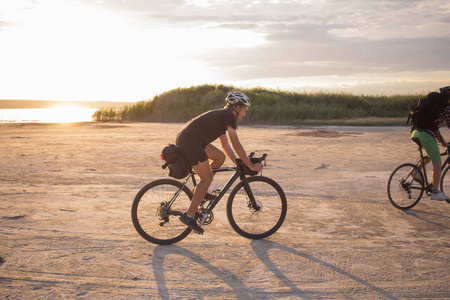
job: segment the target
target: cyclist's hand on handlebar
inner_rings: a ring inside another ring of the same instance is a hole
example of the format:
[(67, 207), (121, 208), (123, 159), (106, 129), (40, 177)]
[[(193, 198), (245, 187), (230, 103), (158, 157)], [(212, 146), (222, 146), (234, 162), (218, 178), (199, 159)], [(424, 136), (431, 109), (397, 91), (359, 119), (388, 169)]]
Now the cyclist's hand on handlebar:
[(253, 165), (249, 167), (252, 171), (257, 171), (257, 172), (261, 171), (262, 167), (263, 169), (263, 164), (261, 163), (253, 163), (255, 164), (251, 164)]

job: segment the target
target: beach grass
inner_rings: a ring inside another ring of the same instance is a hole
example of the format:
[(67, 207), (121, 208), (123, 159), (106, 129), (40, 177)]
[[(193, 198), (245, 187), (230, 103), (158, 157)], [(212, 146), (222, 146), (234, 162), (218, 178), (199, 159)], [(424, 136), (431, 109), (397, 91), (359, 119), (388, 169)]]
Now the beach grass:
[(323, 92), (309, 93), (292, 92), (262, 88), (240, 89), (232, 86), (218, 85), (202, 85), (186, 88), (180, 88), (168, 91), (151, 99), (117, 108), (111, 107), (98, 110), (93, 115), (94, 121), (132, 121), (155, 122), (184, 122), (206, 111), (223, 107), (226, 104), (224, 100), (228, 92), (238, 90), (248, 95), (252, 101), (252, 106), (242, 124), (297, 125), (307, 124), (312, 125), (337, 125), (380, 126), (406, 125), (406, 119), (411, 106), (423, 95), (416, 94), (396, 95), (387, 96), (383, 95), (357, 95), (346, 93), (331, 93)]

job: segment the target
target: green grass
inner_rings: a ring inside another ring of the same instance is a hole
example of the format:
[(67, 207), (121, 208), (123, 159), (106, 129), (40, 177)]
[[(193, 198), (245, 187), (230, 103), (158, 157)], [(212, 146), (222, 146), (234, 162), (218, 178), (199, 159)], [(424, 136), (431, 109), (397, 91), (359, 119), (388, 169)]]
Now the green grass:
[(188, 88), (180, 88), (168, 91), (149, 100), (139, 102), (119, 108), (107, 108), (96, 111), (93, 116), (94, 121), (133, 121), (156, 122), (184, 122), (208, 110), (222, 108), (225, 104), (225, 99), (228, 92), (238, 90), (243, 92), (250, 97), (252, 104), (242, 124), (259, 124), (292, 125), (307, 124), (320, 125), (371, 125), (375, 126), (398, 125), (406, 125), (406, 119), (410, 108), (421, 95), (416, 94), (387, 96), (359, 95), (344, 93), (327, 93), (323, 92), (311, 93), (298, 93), (260, 88), (244, 89), (221, 85), (202, 85)]

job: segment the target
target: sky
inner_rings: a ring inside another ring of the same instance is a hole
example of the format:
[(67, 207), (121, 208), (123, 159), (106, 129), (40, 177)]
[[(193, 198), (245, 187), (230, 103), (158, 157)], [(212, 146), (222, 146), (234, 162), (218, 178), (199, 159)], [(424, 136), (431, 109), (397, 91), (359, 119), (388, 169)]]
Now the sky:
[(238, 88), (261, 87), (300, 92), (341, 92), (382, 95), (429, 92), (450, 84), (450, 0), (301, 0), (297, 1), (271, 0), (17, 0), (0, 0), (0, 99), (133, 101), (146, 100), (171, 89), (203, 84), (227, 84)]

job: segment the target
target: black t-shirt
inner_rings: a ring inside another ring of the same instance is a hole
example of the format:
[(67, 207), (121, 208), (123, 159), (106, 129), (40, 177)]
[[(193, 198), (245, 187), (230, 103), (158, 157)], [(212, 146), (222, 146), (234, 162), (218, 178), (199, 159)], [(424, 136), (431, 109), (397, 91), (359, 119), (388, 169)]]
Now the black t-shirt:
[(234, 129), (238, 128), (237, 127), (237, 122), (236, 118), (232, 112), (228, 109), (221, 109), (209, 111), (196, 117), (185, 124), (181, 131), (186, 132), (198, 138), (205, 145), (209, 144), (218, 138), (226, 132), (228, 125)]

